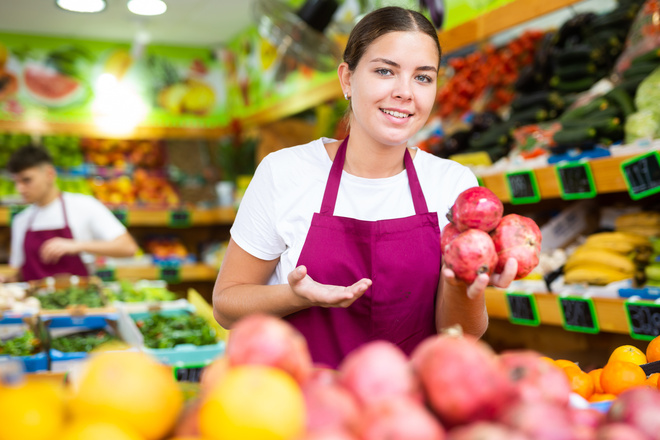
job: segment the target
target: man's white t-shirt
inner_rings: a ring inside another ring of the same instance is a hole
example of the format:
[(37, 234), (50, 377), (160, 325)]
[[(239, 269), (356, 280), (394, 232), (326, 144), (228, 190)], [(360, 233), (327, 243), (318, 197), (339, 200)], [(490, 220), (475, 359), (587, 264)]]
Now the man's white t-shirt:
[[(283, 149), (270, 154), (262, 160), (240, 203), (236, 218), (230, 231), (232, 238), (243, 250), (262, 260), (280, 259), (269, 284), (286, 284), (288, 274), (295, 268), (311, 224), (313, 214), (319, 211), (332, 162), (323, 144), (334, 141), (323, 137), (307, 144)], [(370, 221), (407, 217), (415, 214), (406, 170), (394, 176), (378, 179), (362, 178), (343, 172), (333, 215)], [(441, 230), (448, 222), (445, 215), (461, 192), (478, 184), (476, 178), (470, 169), (453, 161), (439, 158), (422, 150), (417, 150), (413, 162), (430, 212), (437, 212)]]
[[(70, 228), (74, 239), (78, 241), (90, 241), (94, 240), (105, 241), (113, 240), (126, 232), (126, 228), (105, 205), (93, 197), (87, 195), (62, 192), (64, 200), (69, 228)], [(15, 216), (11, 226), (11, 244), (10, 265), (15, 268), (21, 268), (25, 262), (24, 241), (30, 219), (34, 216), (31, 227), (32, 231), (58, 229), (65, 227), (65, 223), (60, 197), (42, 208), (32, 204)], [(91, 270), (95, 259), (94, 255), (87, 253), (81, 253), (82, 262)]]

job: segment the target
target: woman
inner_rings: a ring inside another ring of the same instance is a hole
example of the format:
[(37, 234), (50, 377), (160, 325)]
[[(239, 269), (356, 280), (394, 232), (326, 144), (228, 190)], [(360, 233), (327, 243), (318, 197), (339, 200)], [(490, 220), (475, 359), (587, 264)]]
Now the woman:
[(408, 141), (421, 129), (429, 117), (435, 99), (441, 51), (435, 29), (422, 14), (396, 7), (386, 7), (367, 14), (351, 31), (338, 73), (345, 98), (350, 100), (349, 135), (343, 142), (322, 138), (305, 145), (284, 149), (269, 155), (260, 164), (242, 202), (231, 232), (231, 239), (215, 285), (213, 299), (215, 318), (226, 328), (250, 313), (267, 313), (287, 319), (305, 335), (314, 361), (335, 368), (349, 351), (372, 339), (390, 340), (409, 354), (421, 340), (450, 325), (461, 324), (465, 332), (481, 337), (489, 324), (483, 293), (488, 284), (507, 287), (516, 273), (516, 260), (510, 259), (501, 275), (482, 275), (470, 286), (458, 282), (450, 269), (441, 269), (440, 232), (447, 221), (444, 216), (460, 192), (478, 183), (468, 168), (407, 146)]

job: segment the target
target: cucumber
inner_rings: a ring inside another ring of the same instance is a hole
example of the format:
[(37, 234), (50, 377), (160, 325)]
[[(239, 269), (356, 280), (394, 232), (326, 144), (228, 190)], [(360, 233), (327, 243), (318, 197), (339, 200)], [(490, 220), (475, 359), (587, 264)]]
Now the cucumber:
[(593, 75), (597, 71), (596, 65), (590, 62), (585, 63), (577, 63), (569, 65), (558, 66), (555, 70), (555, 75), (561, 80), (571, 80)]
[(634, 65), (631, 64), (623, 73), (623, 78), (626, 79), (634, 77), (643, 74), (648, 75), (660, 66), (660, 59), (655, 61), (651, 61), (641, 62)]
[(509, 143), (512, 125), (508, 123), (503, 123), (493, 126), (478, 136), (474, 136), (469, 140), (470, 150), (482, 150), (489, 147), (493, 147), (499, 145), (505, 145)]
[(580, 119), (585, 117), (590, 114), (607, 109), (609, 106), (609, 102), (604, 97), (600, 97), (594, 99), (588, 103), (584, 105), (568, 111), (563, 114), (560, 118), (562, 122), (573, 119)]
[(548, 119), (549, 113), (547, 109), (542, 105), (538, 105), (516, 112), (512, 113), (509, 119), (510, 122), (519, 123), (527, 123), (540, 122)]
[(632, 98), (625, 89), (619, 87), (615, 87), (603, 96), (609, 101), (618, 106), (621, 110), (625, 118), (635, 112), (635, 106)]
[(600, 116), (598, 117), (587, 118), (578, 120), (570, 120), (561, 123), (563, 129), (588, 128), (594, 128), (597, 132), (597, 134), (602, 135), (609, 133), (621, 127), (621, 118), (614, 116), (615, 117), (605, 115), (605, 117)]
[(517, 111), (523, 110), (533, 106), (542, 105), (548, 103), (550, 95), (553, 92), (547, 90), (544, 90), (524, 95), (520, 95), (511, 102), (511, 106), (512, 110)]
[(629, 7), (620, 7), (608, 13), (598, 16), (590, 23), (592, 30), (611, 29), (631, 21), (635, 15), (634, 10)]
[(556, 90), (566, 93), (581, 92), (586, 90), (590, 88), (596, 82), (596, 78), (592, 76), (588, 76), (577, 80), (567, 81), (562, 81), (559, 77), (555, 77), (551, 80), (551, 84), (553, 84)]
[(583, 62), (586, 60), (599, 60), (602, 56), (602, 51), (598, 48), (594, 48), (593, 46), (585, 44), (580, 44), (563, 50), (557, 54), (557, 63), (560, 65), (568, 65), (577, 62)]
[(655, 61), (660, 62), (660, 48), (656, 48), (658, 49), (653, 49), (642, 54), (636, 57), (631, 60), (631, 65), (633, 65), (650, 61)]
[(644, 74), (636, 75), (636, 76), (625, 79), (617, 86), (623, 89), (627, 92), (632, 96), (634, 96), (640, 84), (648, 75)]
[(581, 128), (563, 129), (557, 132), (553, 135), (553, 139), (555, 143), (559, 145), (593, 141), (597, 133), (596, 129), (589, 127), (587, 128)]

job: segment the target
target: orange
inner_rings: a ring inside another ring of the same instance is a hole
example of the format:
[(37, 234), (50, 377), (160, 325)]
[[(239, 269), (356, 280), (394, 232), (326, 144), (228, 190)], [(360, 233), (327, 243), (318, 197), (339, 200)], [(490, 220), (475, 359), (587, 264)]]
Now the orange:
[(558, 359), (553, 362), (561, 368), (563, 368), (567, 366), (577, 366), (579, 367), (576, 363), (568, 360), (562, 359)]
[(604, 391), (601, 385), (601, 380), (602, 368), (598, 368), (598, 369), (591, 370), (588, 374), (592, 377), (594, 384), (594, 393), (604, 393)]
[(64, 424), (65, 408), (63, 390), (59, 386), (43, 381), (30, 381), (15, 385), (0, 385), (0, 417), (2, 421), (0, 425), (0, 440), (49, 440), (57, 438)]
[(306, 410), (305, 401), (301, 390), (294, 378), (281, 369), (260, 365), (243, 365), (230, 368), (220, 382), (208, 392), (200, 409), (199, 422), (202, 435), (210, 440), (283, 440), (296, 438), (305, 432)]
[(650, 388), (657, 389), (658, 387), (658, 380), (660, 377), (660, 373), (653, 373), (645, 380), (645, 384), (649, 386)]
[(643, 385), (646, 380), (646, 375), (640, 366), (630, 362), (618, 361), (612, 361), (605, 366), (601, 374), (601, 383), (602, 387), (605, 392), (617, 395), (626, 390), (632, 387)]
[(612, 353), (609, 358), (608, 363), (614, 361), (619, 361), (630, 362), (639, 365), (647, 363), (646, 355), (638, 348), (631, 345), (623, 345), (616, 348)]
[(590, 402), (597, 402), (608, 401), (616, 399), (617, 396), (613, 394), (603, 393), (595, 393), (587, 400)]
[(83, 421), (80, 420), (68, 425), (58, 438), (58, 440), (88, 440), (92, 439), (115, 440), (143, 440), (143, 438), (133, 429), (108, 422), (94, 421), (87, 420)]
[(563, 369), (569, 380), (572, 391), (587, 399), (594, 393), (594, 385), (593, 378), (588, 374), (576, 367), (568, 366)]
[(652, 362), (660, 360), (660, 336), (658, 336), (651, 340), (647, 346), (646, 351), (647, 362)]
[(69, 404), (72, 416), (80, 420), (92, 420), (115, 422), (134, 430), (146, 440), (160, 439), (171, 430), (183, 406), (183, 398), (182, 393), (169, 367), (164, 366), (148, 355), (140, 352), (120, 351), (122, 352), (102, 352), (92, 355), (77, 381), (73, 385), (72, 395)]

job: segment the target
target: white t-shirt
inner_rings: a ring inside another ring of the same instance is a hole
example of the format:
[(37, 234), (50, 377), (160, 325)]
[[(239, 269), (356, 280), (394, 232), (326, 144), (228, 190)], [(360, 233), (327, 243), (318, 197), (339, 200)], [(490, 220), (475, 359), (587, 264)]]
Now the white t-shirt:
[[(67, 215), (68, 224), (74, 239), (80, 241), (90, 241), (94, 240), (107, 241), (113, 240), (126, 232), (126, 228), (105, 205), (93, 197), (86, 195), (62, 192)], [(11, 246), (10, 265), (15, 268), (21, 268), (25, 262), (24, 241), (30, 219), (34, 216), (31, 227), (32, 230), (47, 230), (64, 228), (65, 222), (62, 207), (61, 200), (58, 198), (48, 205), (41, 207), (31, 205), (15, 216), (12, 222), (11, 231), (12, 235)], [(91, 271), (95, 259), (94, 255), (82, 252), (81, 258)]]
[[(280, 259), (268, 284), (282, 284), (287, 282), (287, 276), (295, 267), (302, 250), (314, 213), (319, 211), (332, 162), (323, 144), (334, 140), (322, 138), (303, 145), (283, 149), (269, 154), (259, 165), (252, 180), (241, 201), (237, 215), (230, 232), (233, 240), (245, 251), (262, 260)], [(333, 215), (370, 221), (407, 217), (415, 214), (407, 173), (403, 171), (395, 176), (378, 179), (362, 178), (343, 172)], [(422, 150), (417, 150), (413, 162), (430, 212), (437, 212), (441, 230), (448, 222), (445, 215), (460, 192), (479, 183), (470, 169), (453, 161), (439, 158)]]

